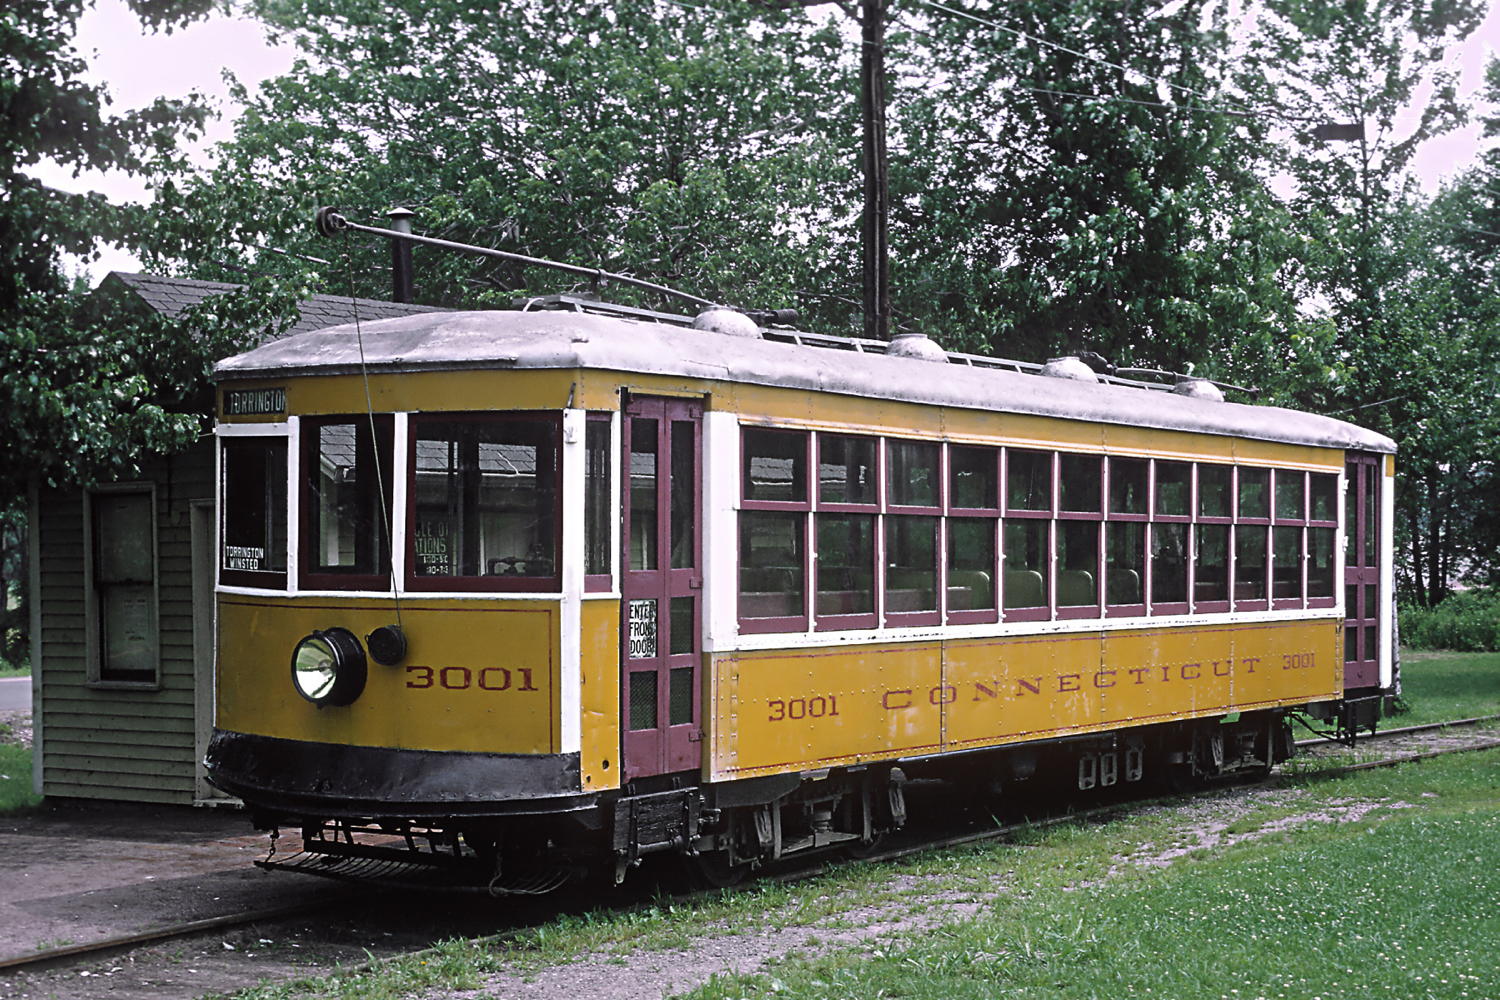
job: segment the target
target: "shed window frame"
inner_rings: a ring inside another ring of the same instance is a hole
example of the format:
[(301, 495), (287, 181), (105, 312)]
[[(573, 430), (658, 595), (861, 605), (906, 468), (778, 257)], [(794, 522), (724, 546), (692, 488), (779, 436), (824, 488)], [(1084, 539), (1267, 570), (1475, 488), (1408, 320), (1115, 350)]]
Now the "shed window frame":
[[(88, 664), (86, 685), (89, 689), (154, 691), (162, 689), (160, 597), (160, 554), (156, 483), (134, 482), (96, 486), (86, 491), (83, 515), (85, 539), (85, 644)], [(100, 546), (105, 541), (100, 525), (100, 497), (138, 496), (146, 498), (151, 580), (109, 581), (101, 565)], [(108, 619), (116, 588), (148, 586), (143, 607), (147, 647), (145, 658), (150, 676), (132, 677), (111, 675), (111, 670), (104, 662), (109, 653)]]

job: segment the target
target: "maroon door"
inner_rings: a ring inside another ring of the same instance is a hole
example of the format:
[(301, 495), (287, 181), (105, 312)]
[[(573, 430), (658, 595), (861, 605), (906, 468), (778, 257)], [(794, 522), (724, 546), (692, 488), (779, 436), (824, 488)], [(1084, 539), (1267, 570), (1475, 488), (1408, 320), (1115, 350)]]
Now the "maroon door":
[(1346, 588), (1345, 651), (1345, 690), (1373, 687), (1379, 684), (1379, 591), (1380, 455), (1350, 454), (1347, 459), (1345, 584)]
[(701, 504), (701, 405), (700, 401), (632, 396), (626, 401), (624, 434), (625, 514), (622, 599), (622, 716), (624, 777), (628, 779), (697, 768), (700, 764)]

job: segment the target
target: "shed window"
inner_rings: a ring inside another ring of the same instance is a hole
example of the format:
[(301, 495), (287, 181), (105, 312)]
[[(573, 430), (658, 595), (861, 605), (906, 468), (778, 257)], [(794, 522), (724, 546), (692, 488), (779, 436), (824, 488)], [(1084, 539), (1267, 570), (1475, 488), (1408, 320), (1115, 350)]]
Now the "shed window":
[(91, 573), (94, 635), (96, 652), (91, 671), (91, 680), (154, 685), (158, 679), (158, 625), (153, 495), (149, 489), (91, 493)]
[(558, 585), (560, 419), (552, 416), (489, 415), (436, 419), (412, 419), (413, 528), (409, 545), (409, 573), (414, 587), (432, 589), (457, 585), (464, 589), (507, 590), (550, 588)]
[(285, 586), (287, 562), (287, 440), (283, 437), (232, 437), (223, 439), (220, 494), (223, 517), (219, 562), (221, 578), (225, 583), (280, 588)]

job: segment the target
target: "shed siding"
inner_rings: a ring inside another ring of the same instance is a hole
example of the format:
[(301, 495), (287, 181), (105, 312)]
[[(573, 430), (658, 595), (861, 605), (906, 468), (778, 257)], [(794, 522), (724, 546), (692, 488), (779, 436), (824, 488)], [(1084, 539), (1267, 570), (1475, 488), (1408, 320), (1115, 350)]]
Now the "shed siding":
[(138, 482), (156, 484), (156, 566), (158, 610), (159, 690), (133, 690), (90, 686), (87, 639), (89, 604), (85, 590), (85, 499), (81, 490), (41, 490), (39, 506), (42, 702), (39, 723), (45, 734), (41, 787), (44, 795), (183, 804), (194, 802), (196, 766), (190, 511), (192, 501), (212, 497), (213, 449), (204, 441), (183, 455), (147, 463)]

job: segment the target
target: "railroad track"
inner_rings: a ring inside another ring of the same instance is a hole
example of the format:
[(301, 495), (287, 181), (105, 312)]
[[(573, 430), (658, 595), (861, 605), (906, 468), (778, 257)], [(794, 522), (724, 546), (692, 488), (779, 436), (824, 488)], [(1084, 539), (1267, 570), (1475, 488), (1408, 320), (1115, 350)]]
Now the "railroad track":
[[(1311, 759), (1344, 756), (1378, 742), (1395, 751), (1374, 759), (1332, 763), (1326, 767), (1298, 771), (1296, 777), (1318, 779), (1459, 753), (1500, 748), (1500, 730), (1484, 730), (1479, 727), (1500, 725), (1500, 714), (1382, 731), (1359, 737), (1354, 747), (1322, 738), (1299, 741), (1296, 746)], [(205, 919), (134, 934), (43, 950), (32, 954), (0, 960), (0, 981), (11, 975), (48, 969), (87, 959), (97, 959), (161, 942), (326, 912), (349, 903), (347, 896), (314, 903), (306, 902)], [(1105, 817), (1139, 805), (1141, 800), (1132, 799), (1080, 811), (1073, 811), (934, 838), (928, 837), (909, 843), (896, 843), (865, 856), (864, 861), (894, 861), (927, 852), (998, 840), (1024, 831)], [(831, 867), (827, 859), (819, 859), (794, 869), (766, 874), (762, 879), (792, 883), (814, 877)], [(478, 938), (479, 943), (498, 945), (530, 928), (518, 927)], [(1280, 774), (1273, 774), (1266, 782), (1278, 781)], [(373, 965), (385, 960), (377, 958), (366, 964)], [(359, 968), (345, 965), (345, 972)]]

